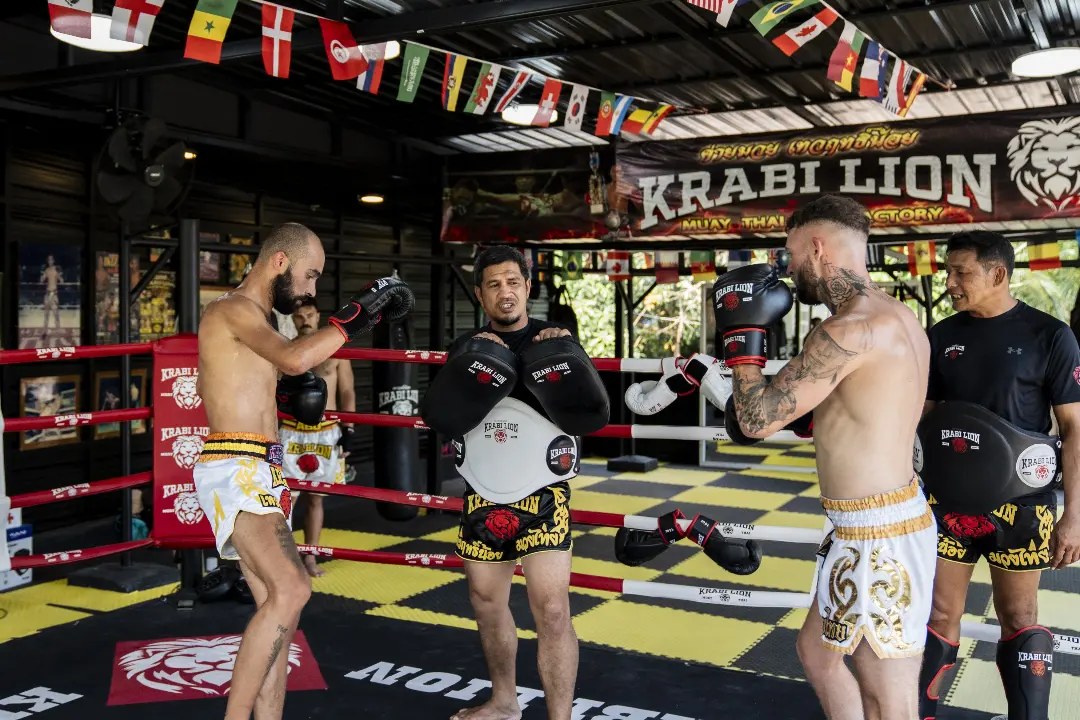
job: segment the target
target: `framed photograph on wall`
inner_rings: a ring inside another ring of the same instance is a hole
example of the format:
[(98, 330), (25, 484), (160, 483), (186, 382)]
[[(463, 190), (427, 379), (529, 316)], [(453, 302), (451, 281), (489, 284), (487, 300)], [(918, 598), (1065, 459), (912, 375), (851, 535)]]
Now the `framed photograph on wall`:
[(18, 248), (19, 271), (18, 348), (34, 348), (81, 345), (81, 247), (73, 245), (22, 242)]
[(200, 286), (199, 291), (199, 295), (200, 317), (201, 317), (204, 309), (207, 304), (218, 297), (231, 290), (233, 288), (222, 286)]
[[(238, 285), (243, 279), (249, 264), (254, 261), (254, 255), (242, 254), (229, 254), (228, 269), (228, 284), (232, 286)], [(243, 236), (229, 235), (229, 244), (253, 246), (253, 237), (249, 236)]]
[[(20, 380), (20, 412), (22, 417), (39, 417), (72, 414), (77, 412), (80, 394), (80, 375), (65, 375), (59, 376), (25, 377)], [(33, 450), (65, 444), (78, 443), (80, 427), (56, 427), (20, 433), (19, 451)]]
[[(120, 375), (118, 371), (101, 371), (94, 374), (94, 411), (116, 410), (121, 409), (121, 398)], [(145, 407), (147, 369), (131, 369), (131, 383), (129, 388), (130, 408)], [(120, 423), (107, 423), (94, 426), (94, 440), (120, 436)], [(135, 420), (131, 422), (133, 435), (146, 433), (146, 420)]]
[(199, 277), (200, 283), (204, 282), (216, 284), (221, 283), (222, 257), (221, 253), (204, 251), (200, 251), (199, 256)]

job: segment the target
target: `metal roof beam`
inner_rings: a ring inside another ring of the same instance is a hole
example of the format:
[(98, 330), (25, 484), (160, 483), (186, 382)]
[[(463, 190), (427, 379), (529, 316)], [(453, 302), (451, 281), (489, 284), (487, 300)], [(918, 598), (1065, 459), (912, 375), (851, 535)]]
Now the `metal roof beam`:
[[(361, 44), (466, 30), (495, 25), (525, 22), (599, 9), (630, 5), (655, 3), (659, 0), (498, 0), (491, 2), (453, 6), (378, 18), (345, 18), (356, 23), (353, 34)], [(32, 88), (57, 87), (185, 69), (204, 64), (183, 58), (175, 47), (125, 58), (0, 77), (0, 95)], [(261, 36), (223, 43), (221, 58), (223, 64), (236, 60), (260, 56), (262, 40)], [(323, 43), (320, 31), (310, 30), (295, 33), (293, 39), (293, 53), (322, 48)]]

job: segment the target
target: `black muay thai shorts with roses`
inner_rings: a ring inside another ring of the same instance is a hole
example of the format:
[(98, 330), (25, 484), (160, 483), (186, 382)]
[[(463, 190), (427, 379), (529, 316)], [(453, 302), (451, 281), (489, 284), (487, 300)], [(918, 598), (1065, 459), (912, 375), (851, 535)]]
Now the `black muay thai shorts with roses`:
[(570, 520), (570, 489), (567, 481), (549, 485), (512, 504), (496, 504), (485, 499), (466, 486), (455, 554), (466, 560), (485, 562), (514, 562), (530, 554), (547, 551), (569, 551), (572, 547)]

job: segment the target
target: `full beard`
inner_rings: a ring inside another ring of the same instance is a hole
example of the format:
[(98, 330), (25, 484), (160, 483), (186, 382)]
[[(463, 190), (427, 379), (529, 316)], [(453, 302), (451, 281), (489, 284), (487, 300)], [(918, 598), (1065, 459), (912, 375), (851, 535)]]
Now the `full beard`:
[(292, 314), (301, 298), (294, 294), (292, 290), (292, 275), (290, 269), (275, 278), (272, 287), (272, 305), (273, 309), (282, 314), (288, 315)]
[(799, 270), (794, 276), (796, 292), (796, 296), (799, 302), (803, 304), (812, 306), (822, 304), (824, 301), (820, 294), (821, 280), (811, 269), (807, 268)]

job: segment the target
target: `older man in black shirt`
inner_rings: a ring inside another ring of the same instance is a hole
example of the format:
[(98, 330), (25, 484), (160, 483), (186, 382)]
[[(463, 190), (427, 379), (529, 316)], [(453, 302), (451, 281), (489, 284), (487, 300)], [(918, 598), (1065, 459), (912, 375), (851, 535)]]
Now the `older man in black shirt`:
[[(1061, 568), (1080, 559), (1080, 350), (1068, 325), (1012, 297), (1009, 284), (1014, 265), (1013, 245), (999, 233), (972, 231), (951, 236), (947, 248), (947, 291), (957, 314), (937, 323), (930, 331), (931, 359), (926, 412), (940, 402), (963, 401), (980, 405), (1021, 430), (1049, 433), (1052, 427), (1051, 409), (1057, 420), (1062, 441), (1062, 465), (1066, 507), (1059, 522), (1053, 484), (1016, 498), (983, 516), (967, 516), (936, 504), (939, 532), (937, 573), (920, 689), (920, 719), (935, 718), (940, 677), (955, 663), (968, 586), (978, 557), (985, 556), (990, 567), (994, 604), (1001, 627), (997, 661), (1009, 706), (1008, 720), (1047, 720), (1052, 665), (1052, 639), (1045, 628), (1038, 627), (1037, 596), (1042, 569)], [(978, 487), (978, 478), (969, 478), (972, 487)]]

